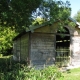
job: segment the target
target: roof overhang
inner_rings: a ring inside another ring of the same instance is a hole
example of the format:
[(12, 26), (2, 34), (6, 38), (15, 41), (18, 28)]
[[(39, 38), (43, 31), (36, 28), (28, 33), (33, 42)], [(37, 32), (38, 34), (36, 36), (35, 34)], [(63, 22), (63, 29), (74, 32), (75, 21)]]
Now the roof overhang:
[[(50, 24), (50, 22), (48, 21), (40, 25), (35, 26), (31, 25), (29, 27), (29, 31), (31, 31), (33, 33), (35, 29), (45, 26)], [(70, 17), (68, 17), (69, 20), (77, 25), (78, 28), (80, 28), (80, 23), (78, 22), (74, 19)], [(56, 20), (55, 22), (57, 22)], [(26, 32), (28, 32), (27, 30)], [(60, 20), (59, 19), (59, 21), (60, 21)]]
[[(32, 32), (33, 33), (35, 29), (38, 29), (39, 28), (50, 24), (49, 21), (46, 22), (40, 25), (35, 26), (31, 25), (25, 30), (27, 31), (25, 31), (22, 33), (21, 33), (14, 38), (13, 41), (25, 34), (27, 32)], [(80, 28), (80, 23), (78, 22), (74, 19), (70, 17), (68, 17), (69, 20), (77, 25), (78, 28)]]
[(80, 23), (78, 22), (74, 19), (70, 17), (68, 19), (75, 23), (78, 27), (79, 29), (80, 27)]

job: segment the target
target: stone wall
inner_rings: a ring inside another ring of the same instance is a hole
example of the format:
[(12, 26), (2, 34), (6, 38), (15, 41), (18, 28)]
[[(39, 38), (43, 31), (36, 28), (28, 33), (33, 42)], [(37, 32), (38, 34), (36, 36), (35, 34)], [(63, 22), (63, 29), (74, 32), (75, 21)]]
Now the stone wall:
[(72, 44), (72, 54), (71, 59), (72, 57), (71, 61), (72, 65), (76, 66), (80, 65), (80, 36), (74, 36), (71, 38)]

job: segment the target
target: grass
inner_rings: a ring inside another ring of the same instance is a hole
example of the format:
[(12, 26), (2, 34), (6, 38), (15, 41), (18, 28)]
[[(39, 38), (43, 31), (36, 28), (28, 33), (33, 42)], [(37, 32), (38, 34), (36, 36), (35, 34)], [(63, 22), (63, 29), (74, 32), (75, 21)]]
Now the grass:
[(80, 68), (76, 68), (74, 69), (69, 70), (71, 71), (67, 71), (63, 73), (63, 78), (59, 80), (80, 80)]

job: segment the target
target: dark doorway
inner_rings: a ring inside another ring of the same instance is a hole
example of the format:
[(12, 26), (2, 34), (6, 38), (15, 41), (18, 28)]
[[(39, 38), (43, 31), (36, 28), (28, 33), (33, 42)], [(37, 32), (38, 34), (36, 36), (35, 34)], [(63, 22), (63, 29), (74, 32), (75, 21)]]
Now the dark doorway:
[(70, 55), (70, 48), (69, 50), (70, 46), (70, 38), (69, 34), (70, 34), (68, 29), (65, 27), (64, 26), (64, 31), (59, 32), (61, 31), (57, 31), (56, 40), (56, 64), (60, 66), (67, 66), (68, 62), (69, 64), (69, 60), (70, 58), (69, 59)]

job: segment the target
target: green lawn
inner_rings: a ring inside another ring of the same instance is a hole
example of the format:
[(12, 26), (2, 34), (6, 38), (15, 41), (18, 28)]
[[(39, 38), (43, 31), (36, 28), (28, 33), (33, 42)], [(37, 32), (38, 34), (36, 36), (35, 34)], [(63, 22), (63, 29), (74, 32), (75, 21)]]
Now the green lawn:
[(77, 68), (73, 69), (69, 70), (71, 71), (67, 71), (63, 73), (62, 72), (63, 76), (64, 77), (62, 77), (58, 80), (80, 80), (80, 68)]

